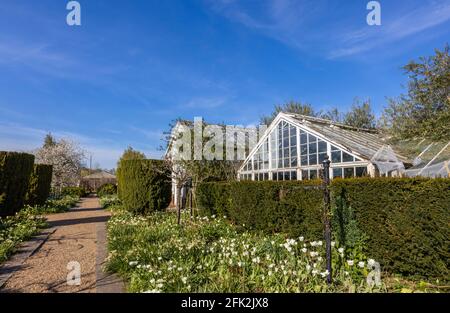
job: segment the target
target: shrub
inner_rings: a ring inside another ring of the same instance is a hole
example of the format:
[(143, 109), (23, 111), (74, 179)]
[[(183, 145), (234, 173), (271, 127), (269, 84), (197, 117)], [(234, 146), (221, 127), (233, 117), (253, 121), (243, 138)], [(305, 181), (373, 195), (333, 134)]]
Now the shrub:
[(97, 195), (100, 197), (104, 197), (104, 196), (117, 194), (117, 187), (115, 184), (111, 184), (110, 183), (102, 185), (99, 189), (98, 188)]
[[(450, 231), (448, 225), (450, 218), (450, 179), (396, 178), (356, 178), (354, 179), (337, 179), (333, 181), (331, 187), (333, 213), (332, 218), (334, 240), (353, 254), (369, 255), (380, 262), (382, 270), (409, 276), (418, 276), (430, 279), (438, 278), (442, 281), (449, 281), (449, 245)], [(322, 213), (323, 203), (323, 192), (318, 186), (319, 182), (306, 181), (280, 182), (267, 181), (263, 182), (244, 181), (228, 183), (205, 183), (198, 186), (196, 192), (197, 206), (202, 215), (225, 214), (233, 222), (245, 228), (270, 232), (281, 232), (291, 236), (304, 236), (310, 238), (318, 238), (323, 235)]]
[(319, 181), (272, 182), (268, 181), (262, 182), (245, 181), (243, 182), (219, 183), (203, 183), (198, 186), (196, 192), (197, 205), (202, 215), (226, 215), (233, 222), (246, 228), (268, 232), (283, 232), (292, 236), (304, 235), (314, 238), (322, 235), (321, 213), (323, 195), (319, 187)]
[(0, 152), (0, 216), (9, 216), (13, 215), (23, 207), (30, 179), (30, 175), (33, 169), (34, 156), (29, 154), (13, 152)]
[(66, 196), (81, 197), (85, 197), (87, 194), (87, 192), (85, 188), (83, 187), (63, 187), (61, 191), (62, 196)]
[[(450, 233), (448, 225), (450, 218), (450, 179), (396, 178), (360, 178), (356, 179), (335, 180), (332, 185), (334, 195), (342, 200), (336, 207), (336, 216), (350, 207), (353, 215), (350, 221), (354, 220), (356, 227), (366, 236), (367, 252), (376, 259), (380, 261), (382, 269), (410, 276), (420, 276), (430, 278), (438, 278), (449, 281), (449, 243)], [(349, 240), (358, 240), (350, 234)], [(339, 226), (335, 231), (341, 232)]]
[(38, 205), (44, 205), (49, 196), (51, 187), (52, 175), (52, 165), (36, 164), (35, 163), (33, 171), (31, 175), (28, 189), (26, 197), (26, 203), (31, 206)]
[(118, 174), (118, 181), (120, 192), (119, 196), (125, 209), (133, 213), (144, 214), (154, 211), (164, 210), (169, 205), (171, 198), (171, 191), (170, 172), (164, 168), (162, 161), (158, 160), (124, 160), (121, 164), (121, 168)]

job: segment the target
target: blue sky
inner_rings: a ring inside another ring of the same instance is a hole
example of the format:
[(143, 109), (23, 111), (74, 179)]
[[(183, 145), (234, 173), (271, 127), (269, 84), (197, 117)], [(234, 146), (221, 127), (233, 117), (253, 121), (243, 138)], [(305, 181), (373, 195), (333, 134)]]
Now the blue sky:
[(386, 104), (386, 98), (399, 95), (406, 80), (400, 67), (410, 60), (433, 53), (434, 48), (443, 48), (450, 38), (450, 1), (402, 0), (381, 1), (382, 26), (367, 26), (366, 19), (368, 1), (276, 0), (244, 1), (222, 0), (165, 1), (147, 0), (120, 1), (106, 0), (80, 0), (83, 25), (70, 27), (66, 23), (66, 0), (0, 0), (0, 150), (14, 150), (27, 151), (40, 146), (45, 133), (52, 132), (56, 137), (72, 137), (93, 154), (93, 159), (103, 167), (112, 168), (123, 150), (130, 145), (152, 157), (160, 157), (161, 134), (176, 117), (191, 119), (199, 115), (211, 122), (246, 125), (255, 124), (263, 114), (270, 114), (273, 105), (293, 99), (313, 104), (318, 110), (337, 107), (345, 111), (351, 104), (354, 97), (371, 98), (377, 115)]

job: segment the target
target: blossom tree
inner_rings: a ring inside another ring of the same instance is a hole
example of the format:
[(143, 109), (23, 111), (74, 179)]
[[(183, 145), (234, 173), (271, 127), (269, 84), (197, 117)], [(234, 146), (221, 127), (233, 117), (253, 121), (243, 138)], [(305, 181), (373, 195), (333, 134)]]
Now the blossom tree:
[(45, 144), (34, 152), (35, 158), (35, 162), (38, 164), (48, 164), (53, 165), (52, 187), (60, 190), (64, 187), (78, 185), (80, 178), (80, 174), (83, 162), (85, 158), (85, 151), (81, 148), (79, 144), (69, 139), (62, 139), (57, 141), (52, 138), (49, 141), (49, 135), (46, 136)]

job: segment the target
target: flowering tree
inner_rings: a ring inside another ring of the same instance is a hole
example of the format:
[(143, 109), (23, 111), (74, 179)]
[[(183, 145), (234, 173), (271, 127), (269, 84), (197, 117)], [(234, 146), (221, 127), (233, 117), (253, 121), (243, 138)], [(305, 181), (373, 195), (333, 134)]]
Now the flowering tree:
[(80, 178), (80, 173), (82, 166), (83, 160), (85, 157), (85, 151), (80, 147), (78, 143), (68, 139), (62, 139), (58, 141), (47, 139), (52, 135), (47, 135), (44, 146), (34, 152), (35, 156), (35, 162), (38, 164), (48, 164), (53, 165), (52, 187), (56, 188), (59, 190), (64, 187), (78, 185)]

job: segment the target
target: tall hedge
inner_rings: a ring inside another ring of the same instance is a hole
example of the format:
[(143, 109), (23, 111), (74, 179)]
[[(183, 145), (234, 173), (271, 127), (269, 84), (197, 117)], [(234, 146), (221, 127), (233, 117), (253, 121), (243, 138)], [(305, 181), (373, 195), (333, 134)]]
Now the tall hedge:
[(163, 165), (163, 161), (159, 160), (123, 160), (118, 175), (118, 181), (120, 192), (119, 196), (125, 209), (134, 213), (141, 214), (146, 214), (155, 211), (163, 210), (168, 207), (171, 199), (171, 190), (170, 173)]
[(324, 230), (321, 223), (322, 213), (322, 201), (323, 195), (319, 187), (320, 181), (274, 182), (265, 181), (263, 182), (245, 181), (241, 182), (219, 183), (205, 183), (198, 185), (196, 193), (197, 206), (204, 215), (226, 215), (233, 223), (246, 228), (268, 232), (283, 232), (293, 236), (306, 236), (312, 239), (320, 239)]
[(26, 203), (33, 206), (36, 205), (42, 205), (45, 203), (49, 196), (51, 188), (52, 174), (53, 169), (52, 165), (39, 164), (35, 164), (32, 172), (30, 178), (29, 185), (26, 197)]
[(0, 216), (8, 216), (13, 215), (23, 207), (29, 183), (30, 177), (33, 170), (34, 156), (30, 154), (13, 152), (0, 152)]
[[(439, 278), (449, 281), (450, 241), (450, 179), (392, 178), (359, 178), (353, 179), (337, 180), (333, 182), (333, 193), (335, 200), (342, 200), (337, 206), (337, 214), (347, 207), (351, 208), (357, 225), (367, 239), (366, 246), (368, 255), (380, 261), (382, 269), (410, 276), (420, 276), (430, 278)], [(339, 228), (334, 230), (339, 233)]]
[[(355, 242), (363, 242), (366, 249), (364, 253), (380, 262), (382, 270), (409, 276), (418, 276), (430, 279), (438, 277), (442, 281), (449, 281), (450, 239), (450, 179), (388, 178), (357, 178), (353, 179), (337, 179), (333, 181), (331, 187), (333, 214), (333, 234), (335, 239), (347, 246), (355, 245)], [(302, 235), (309, 239), (320, 239), (323, 235), (322, 213), (323, 203), (323, 192), (318, 186), (319, 182), (306, 181), (282, 182), (267, 181), (263, 182), (244, 181), (229, 183), (204, 183), (197, 187), (197, 207), (203, 215), (224, 214), (233, 222), (246, 228), (268, 232), (283, 232), (290, 236)]]

